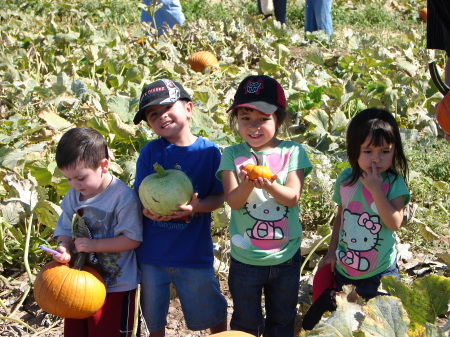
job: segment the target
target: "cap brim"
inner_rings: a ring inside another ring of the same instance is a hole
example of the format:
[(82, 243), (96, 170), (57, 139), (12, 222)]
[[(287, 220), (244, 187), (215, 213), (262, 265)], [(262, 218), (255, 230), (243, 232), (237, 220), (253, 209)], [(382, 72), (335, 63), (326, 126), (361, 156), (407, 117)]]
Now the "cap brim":
[(335, 288), (334, 272), (331, 269), (331, 264), (327, 264), (318, 269), (315, 274), (313, 281), (312, 290), (313, 296), (313, 300), (316, 301), (325, 290), (331, 288)]
[(240, 101), (242, 102), (236, 102), (225, 112), (228, 112), (234, 109), (241, 108), (247, 108), (257, 110), (265, 114), (273, 114), (278, 108), (278, 106), (262, 101), (254, 101), (244, 102)]

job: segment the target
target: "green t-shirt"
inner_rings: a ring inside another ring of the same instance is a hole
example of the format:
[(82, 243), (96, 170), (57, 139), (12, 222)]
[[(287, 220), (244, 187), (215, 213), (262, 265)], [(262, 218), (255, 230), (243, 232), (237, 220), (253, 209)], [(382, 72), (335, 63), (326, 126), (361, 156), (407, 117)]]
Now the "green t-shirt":
[[(280, 264), (291, 258), (300, 247), (302, 236), (302, 228), (299, 218), (299, 208), (298, 204), (294, 207), (287, 207), (279, 203), (269, 194), (263, 190), (254, 188), (244, 207), (238, 210), (232, 210), (230, 223), (231, 251), (231, 256), (242, 263), (265, 266)], [(303, 169), (305, 178), (311, 171), (312, 166), (302, 146), (296, 142), (288, 141), (282, 141), (276, 148), (266, 151), (254, 152), (258, 158), (260, 165), (264, 165), (270, 168), (272, 172), (278, 176), (276, 180), (280, 185), (285, 185), (288, 173), (292, 171)], [(257, 165), (256, 160), (250, 151), (248, 144), (246, 142), (225, 148), (217, 174), (218, 179), (222, 179), (222, 171), (229, 170), (238, 173), (242, 165), (251, 164)]]
[[(337, 179), (332, 199), (343, 208), (338, 246), (336, 252), (336, 269), (347, 278), (354, 279), (363, 279), (373, 276), (382, 272), (392, 265), (396, 259), (395, 236), (394, 232), (386, 227), (381, 220), (372, 196), (359, 179), (352, 185), (345, 185), (353, 170), (348, 168), (341, 173)], [(410, 202), (410, 194), (403, 178), (392, 173), (384, 172), (383, 177), (382, 188), (386, 195), (388, 200), (392, 200), (400, 196), (404, 196), (404, 205)]]

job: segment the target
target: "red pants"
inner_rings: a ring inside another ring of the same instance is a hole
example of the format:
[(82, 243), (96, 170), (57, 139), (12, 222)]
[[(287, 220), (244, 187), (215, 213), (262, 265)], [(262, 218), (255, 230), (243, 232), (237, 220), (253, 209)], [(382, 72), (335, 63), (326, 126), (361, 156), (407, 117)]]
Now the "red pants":
[(136, 290), (126, 292), (107, 293), (104, 305), (98, 312), (91, 317), (86, 319), (70, 319), (66, 318), (64, 321), (64, 337), (126, 337), (131, 336), (134, 320)]

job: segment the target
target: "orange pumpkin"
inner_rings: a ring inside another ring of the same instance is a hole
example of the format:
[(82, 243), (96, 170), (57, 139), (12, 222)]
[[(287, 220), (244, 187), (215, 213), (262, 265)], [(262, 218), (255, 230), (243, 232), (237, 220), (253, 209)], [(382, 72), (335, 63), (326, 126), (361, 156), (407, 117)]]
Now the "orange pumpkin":
[(82, 319), (90, 317), (101, 309), (106, 297), (106, 289), (102, 278), (98, 272), (92, 268), (86, 266), (81, 270), (75, 268), (71, 268), (67, 265), (52, 261), (44, 266), (37, 276), (34, 283), (34, 296), (37, 303), (44, 311), (54, 315), (66, 318)]
[(219, 333), (210, 335), (210, 337), (249, 337), (253, 337), (255, 336), (244, 332), (234, 330), (230, 330), (230, 331), (221, 332)]
[(246, 164), (243, 168), (247, 173), (248, 176), (250, 180), (255, 180), (259, 178), (259, 177), (264, 178), (270, 179), (273, 175), (272, 171), (266, 166), (262, 165), (260, 165)]
[(450, 134), (450, 92), (448, 92), (440, 102), (436, 104), (436, 118), (438, 123), (442, 129), (446, 134)]
[(192, 54), (187, 61), (187, 62), (191, 67), (191, 69), (197, 72), (203, 72), (206, 68), (214, 66), (218, 63), (218, 61), (215, 55), (208, 51), (200, 51)]
[(419, 13), (419, 17), (423, 22), (427, 22), (427, 8), (422, 8), (424, 9), (421, 9)]

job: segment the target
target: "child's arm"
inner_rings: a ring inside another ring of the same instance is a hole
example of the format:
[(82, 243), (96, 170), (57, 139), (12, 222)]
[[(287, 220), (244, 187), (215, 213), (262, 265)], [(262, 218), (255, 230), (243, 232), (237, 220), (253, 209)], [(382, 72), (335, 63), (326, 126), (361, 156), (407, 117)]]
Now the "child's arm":
[(404, 199), (403, 195), (389, 201), (381, 187), (382, 185), (382, 179), (381, 175), (377, 173), (375, 163), (374, 163), (371, 171), (363, 173), (360, 179), (363, 184), (370, 192), (373, 198), (379, 214), (382, 221), (386, 227), (393, 231), (399, 230), (403, 220)]
[(273, 180), (264, 179), (260, 178), (256, 181), (256, 187), (262, 188), (268, 192), (276, 201), (285, 206), (290, 207), (294, 207), (298, 202), (300, 198), (302, 191), (304, 179), (304, 170), (302, 169), (289, 172), (287, 177), (286, 184), (282, 185)]
[(225, 200), (232, 209), (236, 210), (242, 208), (245, 204), (250, 194), (254, 187), (254, 182), (250, 181), (248, 177), (245, 173), (245, 171), (241, 171), (240, 176), (242, 181), (243, 182), (239, 183), (236, 173), (230, 170), (223, 170), (222, 173), (222, 181), (224, 189)]
[(336, 259), (336, 251), (338, 243), (339, 238), (339, 234), (341, 223), (342, 212), (343, 210), (341, 205), (339, 205), (338, 210), (336, 216), (334, 220), (332, 232), (331, 236), (328, 250), (326, 255), (319, 261), (318, 269), (327, 264), (331, 264), (331, 270), (334, 270)]
[(136, 248), (140, 245), (140, 242), (131, 239), (124, 235), (118, 235), (120, 236), (109, 238), (97, 239), (83, 238), (79, 238), (75, 239), (75, 249), (79, 252), (95, 253), (93, 252), (105, 253), (122, 252), (132, 250)]

